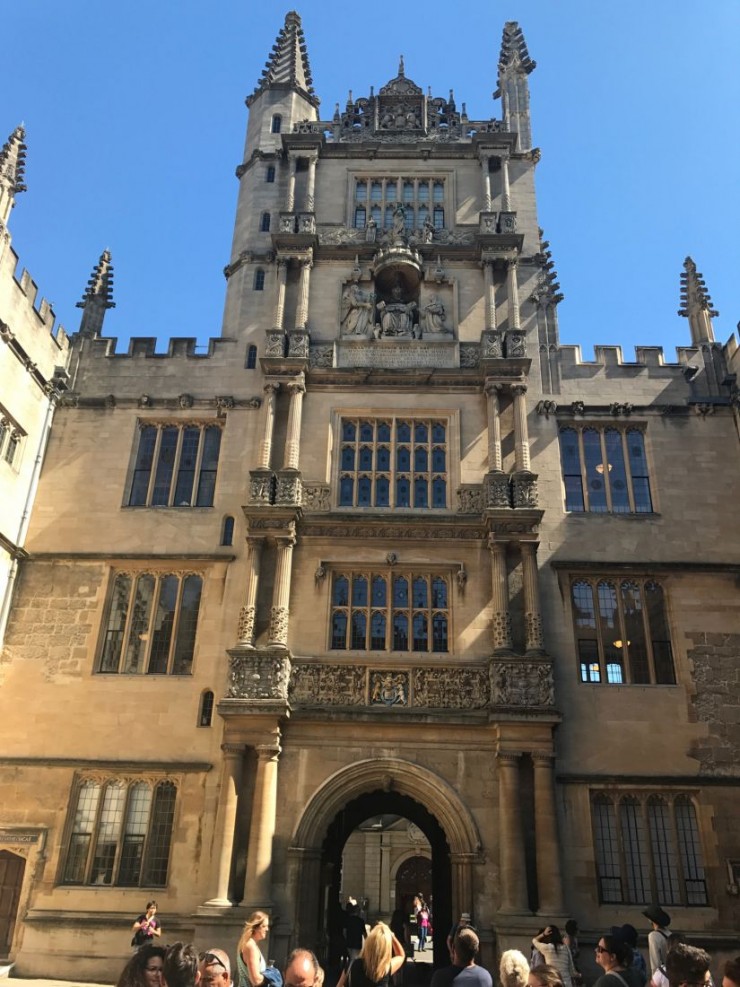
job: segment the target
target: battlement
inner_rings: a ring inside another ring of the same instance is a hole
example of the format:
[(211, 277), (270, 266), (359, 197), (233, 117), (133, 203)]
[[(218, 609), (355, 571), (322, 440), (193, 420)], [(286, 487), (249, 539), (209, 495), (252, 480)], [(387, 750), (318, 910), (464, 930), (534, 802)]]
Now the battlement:
[(87, 358), (105, 357), (118, 360), (143, 357), (161, 360), (167, 358), (182, 358), (204, 360), (219, 356), (221, 350), (229, 351), (236, 340), (229, 337), (210, 337), (207, 345), (199, 344), (196, 337), (172, 337), (168, 340), (166, 352), (157, 352), (157, 344), (161, 341), (154, 337), (130, 337), (127, 352), (117, 352), (118, 337), (98, 337), (88, 341)]
[(606, 369), (621, 368), (627, 373), (634, 374), (635, 370), (650, 369), (659, 369), (680, 374), (699, 351), (699, 347), (676, 346), (677, 361), (673, 362), (666, 362), (663, 346), (635, 346), (635, 359), (631, 361), (624, 359), (622, 346), (594, 345), (594, 360), (584, 360), (581, 345), (562, 345), (560, 349), (561, 355), (561, 367), (564, 377), (580, 368), (602, 367)]
[(20, 261), (12, 246), (9, 246), (2, 258), (0, 273), (0, 317), (15, 335), (20, 336), (27, 331), (33, 333), (44, 332), (59, 351), (67, 351), (69, 344), (69, 336), (61, 324), (57, 325), (56, 318), (51, 301), (39, 296), (39, 288), (26, 268), (20, 268)]

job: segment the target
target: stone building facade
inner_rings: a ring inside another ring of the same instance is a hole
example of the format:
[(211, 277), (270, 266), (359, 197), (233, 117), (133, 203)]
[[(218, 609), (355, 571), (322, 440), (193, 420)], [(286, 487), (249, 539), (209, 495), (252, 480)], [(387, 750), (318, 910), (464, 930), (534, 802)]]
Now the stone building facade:
[[(733, 347), (714, 342), (710, 297), (691, 259), (684, 264), (682, 309), (691, 331), (673, 363), (656, 347), (639, 347), (632, 363), (615, 347), (597, 347), (593, 362), (558, 340), (559, 284), (537, 220), (528, 79), (534, 67), (518, 24), (505, 24), (498, 71), (501, 119), (473, 120), (449, 98), (431, 96), (404, 73), (321, 119), (299, 17), (290, 12), (251, 97), (221, 337), (201, 356), (191, 339), (172, 339), (164, 355), (149, 338), (133, 339), (125, 354), (103, 332), (105, 265), (96, 273), (74, 349), (75, 374), (55, 420), (0, 664), (4, 749), (0, 762), (0, 848), (25, 860), (10, 953), (27, 975), (113, 977), (127, 951), (130, 923), (148, 897), (157, 897), (168, 937), (234, 943), (246, 914), (260, 906), (273, 916), (269, 954), (279, 960), (297, 942), (325, 952), (342, 880), (342, 849), (365, 819), (384, 814), (405, 818), (423, 833), (431, 854), (437, 962), (454, 916), (469, 910), (489, 950), (522, 944), (547, 921), (577, 917), (587, 936), (626, 920), (643, 929), (642, 907), (658, 899), (680, 927), (718, 951), (737, 946), (739, 839), (736, 827), (740, 725), (738, 590), (740, 532), (731, 524), (740, 477)], [(380, 895), (368, 911), (388, 917)]]

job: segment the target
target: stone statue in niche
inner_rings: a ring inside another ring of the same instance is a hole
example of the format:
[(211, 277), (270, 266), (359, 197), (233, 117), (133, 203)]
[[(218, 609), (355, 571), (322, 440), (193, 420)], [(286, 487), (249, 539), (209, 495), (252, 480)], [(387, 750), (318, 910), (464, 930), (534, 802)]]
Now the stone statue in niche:
[(402, 284), (398, 281), (391, 290), (391, 301), (380, 301), (377, 306), (380, 317), (380, 327), (376, 327), (375, 333), (376, 338), (385, 337), (411, 337), (415, 336), (414, 327), (414, 315), (418, 307), (414, 300), (405, 301)]
[(341, 327), (343, 335), (366, 335), (373, 322), (373, 311), (375, 303), (375, 296), (374, 292), (362, 290), (356, 279), (344, 291), (342, 296), (341, 317)]
[(446, 313), (445, 306), (437, 294), (431, 294), (428, 301), (423, 308), (422, 321), (425, 334), (448, 334), (452, 331), (445, 325)]

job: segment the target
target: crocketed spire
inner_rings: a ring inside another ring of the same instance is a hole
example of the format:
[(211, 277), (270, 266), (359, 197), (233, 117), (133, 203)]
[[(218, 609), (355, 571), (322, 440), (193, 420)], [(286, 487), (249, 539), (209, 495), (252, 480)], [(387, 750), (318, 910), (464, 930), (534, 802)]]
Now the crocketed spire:
[(318, 107), (320, 101), (314, 92), (306, 45), (300, 17), (296, 11), (290, 11), (286, 16), (285, 23), (278, 35), (262, 75), (253, 94), (247, 100), (248, 106), (261, 93), (271, 88), (287, 88), (299, 91), (313, 106)]
[(535, 69), (537, 63), (530, 58), (526, 42), (522, 31), (518, 23), (514, 21), (508, 21), (504, 26), (498, 65), (498, 88), (494, 94), (494, 98), (499, 98), (503, 90), (503, 79), (506, 73), (513, 70), (528, 75)]
[(18, 125), (0, 150), (0, 181), (13, 195), (27, 190), (24, 180), (26, 153), (27, 147), (25, 143), (25, 130), (23, 126)]
[(702, 274), (697, 271), (696, 265), (690, 256), (685, 258), (684, 265), (684, 270), (681, 275), (681, 307), (678, 311), (679, 315), (688, 318), (693, 343), (698, 344), (702, 342), (714, 342), (715, 340), (711, 319), (720, 313), (714, 309)]
[(81, 301), (77, 303), (77, 307), (83, 309), (83, 313), (79, 331), (81, 335), (90, 336), (98, 336), (102, 334), (103, 322), (107, 310), (116, 306), (112, 299), (113, 287), (113, 268), (110, 251), (106, 249), (101, 255), (99, 260), (92, 273)]

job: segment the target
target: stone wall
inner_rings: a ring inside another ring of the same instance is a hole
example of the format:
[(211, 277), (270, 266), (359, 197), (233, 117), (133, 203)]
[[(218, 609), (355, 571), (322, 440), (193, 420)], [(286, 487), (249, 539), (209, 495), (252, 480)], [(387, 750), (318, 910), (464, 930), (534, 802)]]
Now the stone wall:
[(695, 692), (691, 702), (698, 721), (709, 725), (709, 734), (694, 744), (693, 755), (700, 761), (702, 773), (726, 776), (740, 776), (740, 634), (708, 633), (701, 632), (687, 635), (693, 646), (686, 652), (693, 665)]

